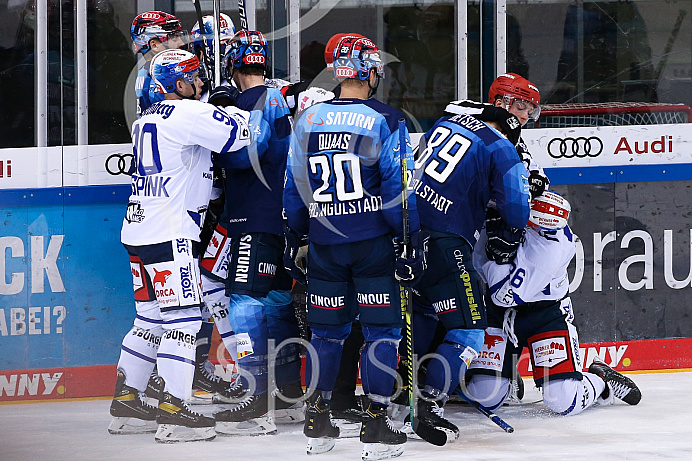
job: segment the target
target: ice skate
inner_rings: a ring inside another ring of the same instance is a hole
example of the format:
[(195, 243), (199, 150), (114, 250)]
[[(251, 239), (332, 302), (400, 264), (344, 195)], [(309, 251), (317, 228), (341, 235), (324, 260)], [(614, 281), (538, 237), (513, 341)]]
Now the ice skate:
[(216, 404), (240, 404), (247, 396), (247, 389), (243, 388), (238, 374), (234, 374), (230, 382), (222, 380), (216, 391), (212, 397), (212, 402)]
[(158, 375), (156, 371), (154, 371), (149, 378), (145, 392), (146, 396), (152, 399), (156, 400), (157, 404), (163, 385), (163, 381)]
[(112, 434), (135, 434), (155, 432), (157, 430), (156, 419), (156, 407), (148, 404), (145, 400), (145, 395), (132, 387), (125, 385), (125, 375), (121, 370), (117, 370), (117, 378), (114, 396), (110, 406), (110, 412), (112, 419), (107, 431)]
[(447, 439), (445, 443), (450, 443), (455, 441), (459, 436), (459, 430), (457, 426), (444, 418), (444, 408), (438, 405), (437, 401), (431, 401), (420, 399), (418, 401), (418, 411), (417, 415), (418, 421), (418, 426), (413, 428), (420, 437), (426, 440), (431, 441), (428, 433), (431, 428), (434, 431), (441, 431), (446, 435)]
[(215, 423), (214, 419), (199, 414), (190, 410), (188, 403), (171, 395), (167, 392), (162, 392), (162, 396), (160, 400), (156, 416), (156, 420), (159, 425), (155, 437), (156, 442), (167, 443), (211, 440), (215, 438), (216, 434), (214, 429)]
[(641, 393), (639, 389), (633, 381), (610, 367), (597, 356), (587, 371), (598, 376), (606, 382), (606, 388), (600, 397), (600, 403), (607, 402), (611, 394), (630, 405), (637, 405), (641, 399)]
[(304, 424), (304, 434), (308, 437), (307, 450), (307, 454), (311, 455), (325, 453), (333, 449), (335, 445), (335, 440), (339, 435), (339, 428), (332, 423), (329, 404), (323, 402), (320, 392), (316, 391), (308, 400)]
[[(293, 403), (284, 401), (274, 391), (275, 403), (274, 421), (278, 423), (284, 423), (303, 422), (305, 418), (304, 403), (301, 401)], [(293, 399), (302, 398), (304, 394), (300, 381), (280, 386), (279, 391), (287, 398)]]
[(277, 429), (274, 419), (274, 415), (268, 411), (267, 394), (263, 394), (250, 396), (232, 408), (215, 413), (213, 418), (217, 421), (216, 430), (219, 434), (235, 436), (240, 435), (269, 435), (277, 433)]
[(339, 428), (340, 433), (338, 438), (351, 438), (359, 436), (363, 419), (363, 403), (368, 404), (367, 397), (365, 396), (357, 396), (354, 407), (339, 409), (341, 410), (333, 409), (331, 411), (333, 423)]
[(360, 441), (364, 444), (362, 452), (362, 460), (377, 460), (393, 458), (401, 455), (404, 449), (403, 444), (407, 441), (407, 436), (402, 432), (393, 428), (391, 422), (387, 416), (387, 408), (383, 405), (379, 405), (371, 402), (368, 407), (363, 413), (363, 421), (360, 433)]
[(193, 384), (193, 394), (190, 403), (195, 404), (209, 404), (214, 403), (214, 394), (224, 391), (228, 383), (215, 374), (215, 365), (206, 359), (205, 361), (196, 363)]
[(521, 404), (525, 392), (523, 379), (518, 373), (515, 379), (510, 380), (510, 386), (508, 395), (505, 401), (505, 404)]

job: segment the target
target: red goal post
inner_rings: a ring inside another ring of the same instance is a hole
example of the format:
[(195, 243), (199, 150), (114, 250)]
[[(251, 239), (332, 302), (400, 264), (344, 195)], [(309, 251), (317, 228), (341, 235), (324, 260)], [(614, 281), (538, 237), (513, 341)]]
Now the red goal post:
[(554, 104), (542, 105), (540, 117), (534, 128), (553, 128), (576, 127), (601, 126), (645, 125), (688, 123), (692, 121), (692, 108), (684, 104), (652, 103), (636, 102), (614, 102), (610, 103), (590, 103)]

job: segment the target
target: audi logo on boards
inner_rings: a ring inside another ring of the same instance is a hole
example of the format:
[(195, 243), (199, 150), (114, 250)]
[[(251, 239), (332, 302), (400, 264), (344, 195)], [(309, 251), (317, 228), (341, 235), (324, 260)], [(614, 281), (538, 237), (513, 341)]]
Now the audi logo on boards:
[(117, 175), (124, 174), (131, 175), (134, 165), (134, 155), (129, 153), (127, 154), (120, 153), (111, 154), (106, 160), (105, 167), (108, 173), (112, 175)]
[(576, 157), (580, 158), (589, 157), (596, 157), (602, 153), (603, 149), (603, 142), (597, 137), (578, 137), (576, 138), (553, 138), (548, 144), (548, 152), (551, 157), (556, 158), (571, 158)]

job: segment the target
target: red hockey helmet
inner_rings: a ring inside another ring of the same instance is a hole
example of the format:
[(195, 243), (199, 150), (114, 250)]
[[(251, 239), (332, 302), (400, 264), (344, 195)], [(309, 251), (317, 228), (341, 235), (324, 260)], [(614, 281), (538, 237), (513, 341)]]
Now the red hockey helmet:
[(368, 80), (371, 70), (374, 69), (379, 78), (384, 78), (384, 65), (380, 56), (380, 50), (372, 41), (367, 38), (349, 37), (344, 37), (334, 49), (333, 58), (333, 69), (335, 78), (339, 80), (348, 79)]
[(510, 106), (515, 100), (525, 101), (533, 105), (533, 109), (529, 112), (529, 117), (534, 120), (538, 120), (540, 113), (540, 93), (537, 87), (525, 78), (513, 73), (506, 73), (497, 77), (490, 87), (489, 94), (489, 102), (493, 105), (498, 98), (502, 98), (506, 106)]
[(169, 38), (177, 35), (187, 42), (187, 31), (183, 30), (182, 25), (179, 19), (173, 15), (162, 11), (149, 11), (140, 14), (134, 19), (131, 28), (131, 37), (133, 41), (135, 52), (145, 54), (150, 50), (149, 41), (152, 39), (159, 39), (162, 43), (166, 43)]
[(535, 198), (531, 203), (530, 215), (528, 225), (536, 229), (551, 230), (555, 230), (563, 228), (567, 225), (567, 220), (571, 211), (571, 207), (568, 201), (560, 195), (551, 191), (545, 191), (543, 194)]
[(325, 48), (324, 57), (328, 69), (333, 68), (333, 56), (334, 50), (339, 42), (343, 39), (348, 37), (353, 38), (365, 38), (363, 35), (355, 33), (340, 33), (332, 36), (327, 43)]

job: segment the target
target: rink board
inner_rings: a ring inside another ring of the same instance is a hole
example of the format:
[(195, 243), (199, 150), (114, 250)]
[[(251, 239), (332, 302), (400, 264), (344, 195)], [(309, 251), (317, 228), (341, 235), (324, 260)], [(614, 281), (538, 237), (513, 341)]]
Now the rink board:
[[(81, 397), (92, 395), (89, 389), (79, 388), (82, 375), (98, 396), (110, 393), (121, 340), (130, 328), (135, 313), (127, 254), (118, 239), (129, 193), (128, 178), (123, 172), (131, 160), (127, 145), (102, 146), (0, 150), (1, 171), (0, 180), (0, 306), (0, 400), (12, 399)], [(657, 350), (662, 358), (656, 363), (656, 353), (642, 362), (633, 351), (628, 369), (690, 368), (687, 341), (670, 338), (692, 338), (692, 323), (685, 308), (692, 304), (691, 222), (689, 200), (692, 175), (692, 132), (683, 124), (645, 127), (546, 129), (525, 131), (524, 139), (553, 182), (553, 188), (567, 197), (573, 205), (572, 229), (579, 237), (577, 255), (569, 270), (575, 320), (582, 343), (633, 344), (638, 340), (669, 339)], [(593, 144), (587, 156), (582, 138)], [(56, 381), (61, 382), (42, 395)], [(5, 389), (15, 388), (11, 396)]]
[[(115, 365), (110, 365), (97, 366), (0, 371), (0, 402), (43, 400), (53, 400), (109, 396), (113, 393), (115, 381)], [(626, 373), (630, 371), (692, 369), (692, 339), (667, 339), (611, 343), (582, 343), (580, 353), (584, 364), (583, 371), (587, 370), (596, 355), (618, 370)], [(228, 355), (224, 357), (209, 357), (217, 364), (217, 374), (225, 378), (229, 378), (234, 366)], [(528, 376), (532, 373), (526, 349), (517, 364), (521, 376)]]

